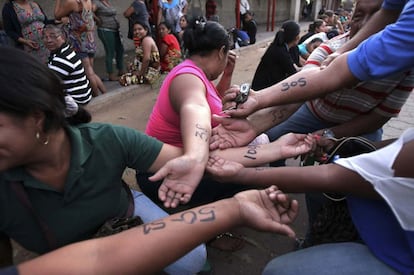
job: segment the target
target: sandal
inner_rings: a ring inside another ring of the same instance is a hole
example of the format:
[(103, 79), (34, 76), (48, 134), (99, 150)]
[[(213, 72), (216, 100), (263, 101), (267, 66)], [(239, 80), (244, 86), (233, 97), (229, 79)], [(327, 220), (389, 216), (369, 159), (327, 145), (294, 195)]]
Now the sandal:
[(208, 246), (222, 251), (226, 251), (233, 252), (239, 250), (243, 248), (246, 241), (245, 240), (242, 236), (237, 236), (229, 232), (226, 232), (219, 235), (218, 235), (213, 239), (208, 242), (207, 243)]

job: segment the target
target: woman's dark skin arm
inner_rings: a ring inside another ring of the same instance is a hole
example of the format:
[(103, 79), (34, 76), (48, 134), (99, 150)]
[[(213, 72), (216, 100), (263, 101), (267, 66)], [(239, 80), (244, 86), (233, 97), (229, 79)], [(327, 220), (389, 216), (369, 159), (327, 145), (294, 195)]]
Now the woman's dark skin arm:
[(288, 225), (294, 220), (298, 212), (298, 201), (291, 200), (274, 186), (264, 190), (252, 190), (240, 193), (231, 198), (187, 210), (153, 222), (107, 237), (89, 240), (64, 247), (29, 261), (25, 262), (18, 266), (19, 274), (23, 275), (66, 274), (86, 275), (95, 274), (154, 274), (201, 243), (236, 226), (248, 226), (257, 230), (273, 232), (294, 237), (295, 233)]
[[(228, 161), (216, 157), (210, 159), (206, 170), (217, 176), (219, 180), (226, 182), (235, 182), (243, 184), (255, 184), (261, 187), (265, 187), (276, 183), (280, 189), (286, 192), (298, 193), (307, 192), (337, 192), (373, 198), (379, 198), (371, 183), (364, 180), (358, 173), (333, 163), (324, 165), (299, 167), (288, 167), (266, 168), (262, 167), (256, 168), (245, 168), (241, 165), (237, 163)], [(396, 159), (392, 167), (395, 171), (395, 177), (401, 177), (414, 178), (414, 171), (410, 164), (414, 162), (414, 141), (410, 141), (403, 146)], [(385, 145), (388, 141), (379, 145)]]

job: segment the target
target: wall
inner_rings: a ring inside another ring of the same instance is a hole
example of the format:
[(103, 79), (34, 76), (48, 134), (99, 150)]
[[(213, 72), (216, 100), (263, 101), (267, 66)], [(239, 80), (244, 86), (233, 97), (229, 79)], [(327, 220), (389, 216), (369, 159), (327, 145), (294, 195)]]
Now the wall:
[[(218, 7), (218, 14), (220, 19), (220, 23), (226, 28), (229, 28), (235, 26), (235, 0), (230, 1), (216, 0)], [(124, 0), (118, 1), (112, 0), (112, 2), (117, 8), (118, 12), (117, 16), (121, 25), (121, 31), (124, 35), (124, 45), (127, 50), (133, 49), (132, 41), (126, 38), (127, 30), (127, 20), (122, 15), (123, 11), (129, 6), (132, 0)], [(273, 0), (249, 0), (251, 9), (255, 14), (255, 18), (258, 24), (266, 24), (267, 20), (267, 8), (268, 2)], [(281, 22), (290, 18), (290, 12), (291, 6), (289, 0), (276, 0), (276, 7), (275, 22)], [(201, 13), (204, 14), (205, 0), (188, 0), (190, 3), (190, 8), (188, 12), (197, 14)], [(53, 17), (53, 11), (55, 3), (55, 0), (36, 0), (41, 6), (48, 17)], [(96, 38), (98, 43), (97, 56), (102, 56), (104, 52), (102, 45), (97, 37)], [(0, 7), (2, 7), (7, 0), (0, 0)]]

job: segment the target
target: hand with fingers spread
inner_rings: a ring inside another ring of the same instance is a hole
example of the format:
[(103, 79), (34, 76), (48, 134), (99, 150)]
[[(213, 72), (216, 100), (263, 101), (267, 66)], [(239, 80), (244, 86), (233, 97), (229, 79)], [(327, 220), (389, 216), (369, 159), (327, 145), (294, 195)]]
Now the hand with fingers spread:
[(164, 202), (164, 206), (174, 208), (181, 204), (189, 202), (204, 173), (205, 165), (204, 163), (200, 163), (185, 155), (171, 160), (170, 160), (152, 176), (148, 179), (152, 181), (158, 181), (164, 179), (158, 191), (159, 199)]
[(257, 230), (274, 232), (280, 234), (286, 235), (292, 238), (295, 237), (295, 232), (287, 225), (292, 223), (297, 216), (299, 207), (297, 200), (292, 200), (275, 186), (274, 185), (261, 191), (255, 190), (256, 191), (250, 190), (236, 194), (234, 197), (239, 203), (240, 210), (240, 214), (244, 224)]
[(253, 127), (248, 120), (243, 118), (239, 119), (239, 118), (224, 117), (213, 115), (213, 120), (221, 124), (212, 129), (212, 135), (210, 138), (210, 150), (223, 149), (238, 147), (246, 145), (252, 141), (257, 135)]

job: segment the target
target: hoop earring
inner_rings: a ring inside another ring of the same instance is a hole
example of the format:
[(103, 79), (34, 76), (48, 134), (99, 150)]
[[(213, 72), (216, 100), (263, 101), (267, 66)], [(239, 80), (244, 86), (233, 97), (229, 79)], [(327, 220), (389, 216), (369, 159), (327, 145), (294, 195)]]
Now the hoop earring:
[[(35, 136), (37, 140), (40, 140), (40, 133), (38, 132), (36, 132)], [(43, 140), (43, 144), (46, 145), (49, 143), (49, 138), (48, 136), (44, 142)]]

